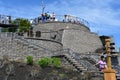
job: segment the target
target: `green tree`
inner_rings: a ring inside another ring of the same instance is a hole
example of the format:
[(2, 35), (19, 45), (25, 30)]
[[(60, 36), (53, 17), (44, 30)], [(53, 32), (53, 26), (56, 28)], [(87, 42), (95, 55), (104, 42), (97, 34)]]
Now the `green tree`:
[(22, 31), (26, 32), (30, 29), (29, 28), (31, 25), (29, 20), (21, 18), (19, 18), (15, 19), (12, 23), (12, 24), (19, 25), (19, 31), (22, 32), (24, 32)]

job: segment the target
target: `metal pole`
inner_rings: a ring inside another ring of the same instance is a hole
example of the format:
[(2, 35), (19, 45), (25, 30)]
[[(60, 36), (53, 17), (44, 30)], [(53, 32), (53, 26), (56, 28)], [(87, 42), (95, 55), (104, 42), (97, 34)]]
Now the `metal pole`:
[(45, 5), (42, 0), (42, 15), (44, 13)]

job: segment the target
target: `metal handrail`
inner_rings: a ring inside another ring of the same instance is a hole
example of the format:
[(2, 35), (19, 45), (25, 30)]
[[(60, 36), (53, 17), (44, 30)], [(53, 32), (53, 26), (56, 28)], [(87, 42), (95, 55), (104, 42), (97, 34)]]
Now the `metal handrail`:
[[(70, 15), (66, 15), (66, 18), (65, 15), (56, 15), (55, 18), (55, 20), (51, 20), (54, 21), (67, 22), (76, 23), (77, 24), (81, 24), (88, 27), (90, 26), (88, 21), (87, 21), (84, 19), (74, 16)], [(42, 16), (39, 16), (35, 18), (30, 19), (18, 17), (8, 15), (4, 15), (0, 14), (0, 23), (3, 24), (11, 24), (12, 21), (16, 19), (26, 19), (30, 21), (33, 25), (38, 23), (42, 18)], [(19, 22), (16, 24), (19, 25)], [(52, 21), (50, 20), (49, 18), (49, 21)]]

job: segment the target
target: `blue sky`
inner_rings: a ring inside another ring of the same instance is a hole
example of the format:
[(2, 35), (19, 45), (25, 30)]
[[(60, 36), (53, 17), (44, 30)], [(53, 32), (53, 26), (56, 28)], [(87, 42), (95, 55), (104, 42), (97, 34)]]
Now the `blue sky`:
[(120, 47), (120, 28), (120, 0), (87, 0), (0, 0), (0, 14), (13, 15), (11, 16), (21, 17), (32, 18), (36, 17), (40, 15), (42, 11), (42, 9), (41, 5), (42, 1), (45, 3), (45, 9), (46, 13), (48, 11), (52, 13), (53, 12), (55, 12), (56, 15), (60, 15), (69, 14), (74, 15), (78, 17), (82, 18), (86, 20), (90, 23), (90, 28), (92, 32), (95, 32), (99, 34), (100, 35), (105, 35), (114, 36), (114, 39), (117, 47)]

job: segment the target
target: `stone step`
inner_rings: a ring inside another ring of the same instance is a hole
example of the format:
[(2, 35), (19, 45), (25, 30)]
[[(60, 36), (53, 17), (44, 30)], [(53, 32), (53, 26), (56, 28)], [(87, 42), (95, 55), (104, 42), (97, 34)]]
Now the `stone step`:
[(72, 63), (73, 65), (78, 66), (83, 66), (78, 63)]
[(79, 67), (76, 67), (77, 70), (82, 71), (87, 71), (87, 69)]
[(88, 69), (86, 69), (81, 65), (79, 65), (81, 64), (77, 62), (74, 58), (67, 54), (64, 54), (65, 56), (69, 61), (70, 63), (71, 61), (71, 63), (76, 69), (82, 71), (80, 70), (84, 71)]
[(73, 59), (68, 59), (70, 60), (74, 63), (79, 63), (77, 61)]
[(87, 69), (82, 69), (82, 71), (87, 71)]
[(83, 66), (78, 63), (71, 63), (77, 66)]
[(81, 67), (75, 66), (80, 69), (86, 69), (83, 67)]

